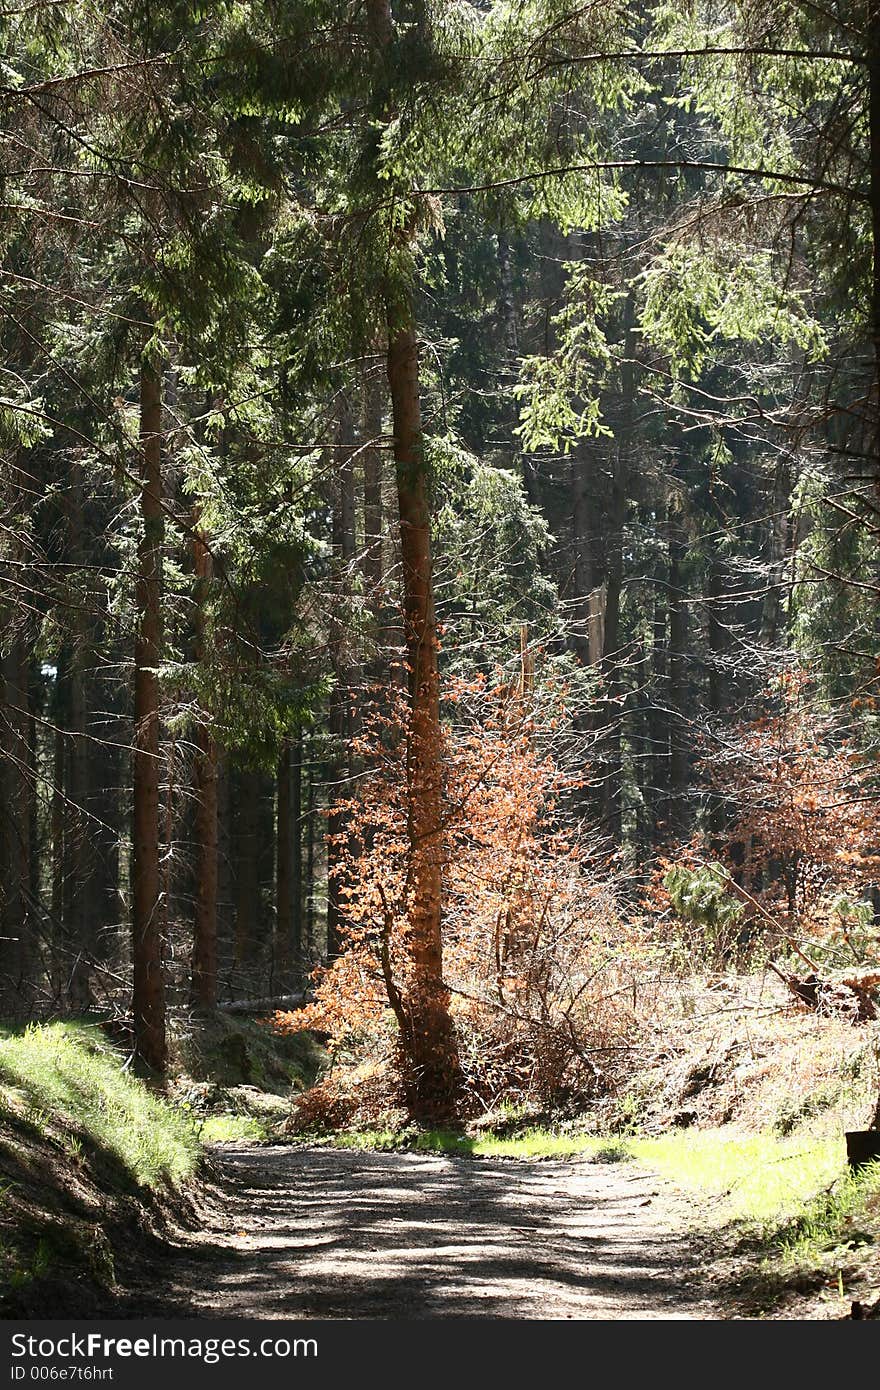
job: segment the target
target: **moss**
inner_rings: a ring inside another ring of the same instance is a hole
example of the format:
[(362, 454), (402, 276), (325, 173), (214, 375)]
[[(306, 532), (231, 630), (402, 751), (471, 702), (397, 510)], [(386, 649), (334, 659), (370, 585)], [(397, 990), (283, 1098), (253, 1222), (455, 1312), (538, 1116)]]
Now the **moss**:
[(174, 1073), (197, 1082), (208, 1081), (223, 1089), (244, 1085), (253, 1086), (267, 1092), (288, 1095), (291, 1089), (302, 1090), (312, 1085), (326, 1060), (326, 1053), (309, 1033), (286, 1035), (276, 1033), (266, 1024), (251, 1018), (228, 1014), (220, 1010), (192, 1018), (188, 1013), (172, 1013), (170, 1032), (171, 1067)]

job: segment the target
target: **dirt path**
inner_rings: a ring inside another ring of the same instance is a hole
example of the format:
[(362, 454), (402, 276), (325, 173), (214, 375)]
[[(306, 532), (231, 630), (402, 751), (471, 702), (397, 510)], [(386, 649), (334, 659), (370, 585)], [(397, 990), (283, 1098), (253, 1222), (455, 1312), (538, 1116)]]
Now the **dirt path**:
[(547, 1318), (717, 1318), (696, 1254), (682, 1233), (683, 1206), (660, 1180), (631, 1163), (600, 1164), (584, 1161), (522, 1162), (437, 1155), (371, 1153), (282, 1147), (217, 1149), (231, 1197), (206, 1230), (154, 1273), (167, 1295), (165, 1310), (180, 1316), (246, 1316), (264, 1318), (414, 1318), (444, 1316)]

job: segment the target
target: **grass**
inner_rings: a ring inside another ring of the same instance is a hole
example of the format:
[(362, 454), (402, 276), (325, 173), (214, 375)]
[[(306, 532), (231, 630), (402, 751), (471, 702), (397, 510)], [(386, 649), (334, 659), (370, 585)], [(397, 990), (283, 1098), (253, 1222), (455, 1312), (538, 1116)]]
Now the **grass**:
[(255, 1116), (228, 1112), (209, 1114), (199, 1126), (199, 1136), (203, 1143), (231, 1142), (244, 1140), (261, 1142), (270, 1138), (269, 1129), (263, 1121)]
[(0, 1125), (5, 1113), (59, 1139), (72, 1164), (82, 1157), (84, 1142), (111, 1155), (120, 1162), (136, 1185), (156, 1189), (165, 1181), (180, 1182), (193, 1174), (199, 1155), (199, 1137), (189, 1117), (170, 1105), (121, 1067), (119, 1056), (96, 1027), (74, 1023), (53, 1023), (0, 1034)]
[(447, 1152), (481, 1157), (526, 1158), (568, 1157), (595, 1153), (610, 1146), (608, 1140), (592, 1136), (559, 1134), (548, 1130), (530, 1129), (514, 1137), (501, 1137), (490, 1133), (477, 1137), (446, 1130), (422, 1130), (404, 1128), (345, 1131), (315, 1136), (317, 1141), (341, 1148), (368, 1149), (391, 1151)]
[(733, 1221), (767, 1222), (779, 1220), (796, 1212), (845, 1172), (845, 1145), (843, 1139), (782, 1138), (771, 1134), (744, 1135), (722, 1129), (702, 1131), (685, 1129), (649, 1139), (636, 1138), (626, 1142), (635, 1157), (682, 1188), (705, 1196), (711, 1200), (712, 1224)]
[(535, 1128), (509, 1138), (490, 1134), (474, 1137), (441, 1130), (373, 1130), (341, 1133), (323, 1138), (337, 1147), (444, 1152), (487, 1157), (527, 1159), (581, 1157), (604, 1162), (637, 1159), (684, 1189), (708, 1197), (713, 1225), (732, 1221), (777, 1222), (794, 1215), (845, 1172), (844, 1140), (784, 1138), (771, 1134), (745, 1136), (729, 1130), (676, 1130), (658, 1137), (605, 1138), (592, 1135), (559, 1133)]
[(778, 1223), (769, 1234), (784, 1262), (791, 1266), (802, 1267), (814, 1264), (822, 1254), (875, 1243), (880, 1232), (880, 1163), (874, 1163), (856, 1173), (846, 1173), (831, 1189), (816, 1196), (788, 1221)]

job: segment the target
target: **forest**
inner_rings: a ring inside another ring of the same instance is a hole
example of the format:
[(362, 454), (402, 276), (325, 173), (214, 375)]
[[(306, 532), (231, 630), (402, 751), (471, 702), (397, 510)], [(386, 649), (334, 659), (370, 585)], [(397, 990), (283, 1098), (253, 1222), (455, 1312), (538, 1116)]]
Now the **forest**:
[[(866, 0), (150, 0), (6, 0), (0, 14), (0, 1300), (5, 1316), (497, 1317), (880, 1318), (880, 2)], [(256, 1275), (234, 1305), (226, 1275), (269, 1221), (244, 1189), (275, 1193), (274, 1302)], [(434, 1252), (454, 1208), (476, 1233), (469, 1258)], [(584, 1203), (610, 1249), (611, 1275), (577, 1232)], [(337, 1254), (297, 1255), (304, 1232), (349, 1244)], [(556, 1232), (554, 1269), (519, 1234)], [(208, 1263), (193, 1281), (180, 1254), (201, 1243)], [(625, 1184), (628, 1218), (608, 1235)]]

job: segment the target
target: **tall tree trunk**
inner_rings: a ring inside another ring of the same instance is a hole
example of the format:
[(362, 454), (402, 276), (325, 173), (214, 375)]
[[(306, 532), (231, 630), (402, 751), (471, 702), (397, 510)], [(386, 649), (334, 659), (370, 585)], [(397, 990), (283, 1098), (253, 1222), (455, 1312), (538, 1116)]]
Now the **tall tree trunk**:
[[(52, 713), (56, 725), (53, 741), (51, 818), (50, 826), (51, 858), (50, 909), (52, 943), (50, 973), (51, 990), (53, 998), (60, 1006), (66, 982), (64, 972), (63, 911), (63, 895), (66, 816), (64, 798), (65, 770), (65, 740), (62, 728), (59, 703), (56, 699)], [(62, 673), (59, 665), (55, 683), (61, 683)]]
[(328, 818), (327, 849), (327, 908), (326, 941), (328, 962), (340, 952), (342, 921), (342, 874), (346, 857), (346, 831), (348, 816), (344, 809), (335, 809), (335, 804), (347, 790), (352, 771), (351, 740), (354, 730), (352, 706), (356, 676), (350, 657), (350, 643), (346, 639), (345, 625), (349, 618), (351, 570), (355, 552), (355, 492), (353, 471), (354, 425), (348, 400), (343, 394), (340, 402), (338, 431), (339, 463), (333, 483), (332, 518), (332, 542), (336, 583), (336, 611), (330, 623), (330, 642), (334, 681), (330, 719), (332, 755), (328, 765), (328, 794), (331, 810)]
[(302, 974), (304, 961), (303, 918), (303, 867), (302, 840), (303, 818), (302, 803), (303, 741), (301, 729), (297, 729), (291, 745), (291, 775), (292, 779), (291, 806), (291, 953), (294, 970), (298, 976)]
[[(218, 981), (218, 784), (217, 747), (205, 712), (201, 710), (196, 732), (195, 785), (195, 909), (191, 990), (193, 1000), (209, 1010), (216, 1005)], [(205, 606), (212, 575), (212, 561), (210, 552), (201, 533), (196, 529), (193, 541), (195, 580), (194, 611), (194, 658), (199, 665), (206, 660), (206, 621)]]
[(293, 814), (292, 783), (293, 760), (291, 739), (284, 740), (277, 769), (276, 868), (276, 922), (273, 958), (275, 978), (273, 988), (285, 988), (289, 980), (291, 966), (293, 929), (294, 879), (292, 823)]
[(686, 583), (684, 573), (686, 539), (681, 521), (674, 516), (670, 521), (669, 546), (669, 616), (668, 683), (670, 711), (669, 796), (667, 820), (670, 828), (682, 833), (686, 827), (687, 817), (686, 800), (689, 776), (689, 726), (686, 664), (688, 628)]
[(597, 649), (594, 612), (595, 604), (591, 604), (591, 596), (597, 587), (592, 515), (590, 509), (596, 505), (596, 483), (593, 454), (590, 445), (584, 441), (579, 441), (578, 447), (572, 451), (571, 472), (572, 536), (572, 597), (570, 629), (575, 652), (582, 665), (586, 666), (601, 659), (601, 645)]
[(121, 830), (120, 788), (122, 763), (117, 735), (117, 715), (109, 712), (114, 696), (107, 682), (97, 682), (92, 674), (87, 726), (94, 737), (102, 741), (97, 745), (91, 745), (90, 804), (94, 819), (90, 831), (93, 843), (88, 894), (94, 921), (93, 946), (95, 959), (99, 964), (111, 958), (122, 916), (123, 904), (119, 880), (119, 846)]
[(405, 634), (410, 677), (411, 726), (407, 760), (408, 825), (411, 874), (407, 942), (411, 971), (400, 1020), (410, 1107), (414, 1114), (430, 1119), (454, 1113), (462, 1080), (442, 963), (442, 734), (440, 728), (438, 650), (434, 601), (428, 494), (420, 415), (418, 348), (413, 321), (389, 333), (388, 376), (392, 406), (405, 606)]
[(306, 842), (305, 924), (305, 953), (309, 962), (313, 962), (315, 951), (315, 816), (316, 812), (313, 749), (310, 743), (307, 771)]
[(631, 290), (624, 307), (624, 354), (621, 366), (620, 395), (620, 415), (612, 464), (603, 645), (603, 668), (607, 690), (608, 728), (605, 761), (603, 822), (612, 836), (618, 841), (622, 835), (623, 780), (622, 747), (625, 690), (621, 645), (620, 612), (623, 577), (623, 551), (632, 440), (635, 410), (635, 298)]
[(165, 904), (161, 892), (159, 799), (160, 785), (160, 698), (158, 669), (162, 656), (162, 555), (164, 536), (162, 501), (162, 391), (160, 370), (144, 355), (140, 375), (141, 510), (142, 528), (135, 599), (138, 626), (135, 647), (132, 872), (133, 1004), (136, 1060), (162, 1076), (167, 1064), (165, 991), (163, 966)]
[(78, 613), (71, 650), (69, 682), (69, 715), (67, 773), (67, 805), (68, 827), (65, 840), (67, 851), (65, 867), (65, 924), (73, 955), (69, 986), (70, 1004), (76, 1010), (85, 1009), (91, 1001), (90, 981), (94, 942), (89, 897), (86, 888), (91, 851), (90, 842), (91, 827), (86, 812), (89, 800), (89, 751), (86, 743), (85, 654), (84, 650), (85, 634), (82, 614)]
[(383, 411), (385, 392), (383, 379), (372, 373), (365, 378), (363, 421), (364, 438), (363, 459), (363, 489), (364, 549), (362, 567), (372, 618), (370, 638), (373, 651), (367, 662), (367, 674), (371, 680), (378, 681), (382, 672), (383, 623), (386, 598), (385, 589), (382, 488), (383, 468)]
[(259, 772), (243, 768), (233, 784), (233, 833), (235, 876), (235, 956), (237, 966), (252, 966), (258, 957), (261, 931), (260, 858), (260, 799), (262, 778)]
[(880, 491), (880, 0), (870, 0), (867, 15), (869, 90), (869, 118), (868, 122), (869, 146), (870, 198), (872, 235), (872, 305), (871, 324), (873, 351), (873, 406), (874, 410), (872, 450), (876, 486)]
[(2, 877), (0, 881), (0, 935), (2, 939), (3, 977), (2, 984), (9, 1012), (25, 1016), (30, 1012), (35, 961), (35, 942), (33, 938), (33, 905), (30, 892), (33, 845), (31, 841), (29, 730), (30, 718), (29, 678), (30, 654), (28, 639), (19, 634), (13, 640), (2, 665), (3, 685), (4, 763), (2, 819)]
[(301, 974), (303, 949), (302, 812), (302, 734), (299, 730), (284, 742), (278, 768), (277, 816), (276, 919), (275, 965), (282, 986)]
[(67, 826), (64, 899), (64, 920), (73, 955), (69, 983), (70, 1004), (78, 1011), (87, 1008), (91, 1001), (90, 977), (95, 945), (96, 925), (87, 888), (92, 864), (92, 830), (87, 813), (90, 801), (91, 762), (86, 741), (86, 701), (88, 633), (87, 586), (84, 570), (84, 528), (82, 476), (78, 461), (73, 460), (70, 471), (67, 509), (68, 555), (75, 577), (72, 595), (74, 605), (68, 671)]
[[(427, 471), (422, 436), (417, 333), (412, 305), (399, 288), (397, 299), (387, 310), (388, 344), (387, 368), (392, 414), (401, 551), (405, 646), (408, 660), (411, 719), (407, 757), (407, 787), (410, 888), (405, 949), (409, 958), (405, 993), (396, 1002), (408, 1106), (416, 1118), (443, 1119), (455, 1114), (461, 1089), (461, 1072), (442, 964), (442, 739), (439, 708), (438, 644), (434, 601)], [(394, 24), (389, 0), (367, 0), (367, 13), (373, 44), (382, 56), (393, 40)], [(386, 106), (385, 117), (390, 123), (394, 112)]]
[(651, 695), (648, 724), (651, 755), (651, 807), (655, 838), (662, 840), (668, 827), (663, 825), (664, 835), (658, 835), (668, 809), (669, 723), (667, 692), (667, 655), (668, 651), (667, 630), (668, 598), (664, 576), (657, 575), (653, 611), (651, 653)]
[(217, 770), (218, 886), (217, 919), (218, 953), (218, 998), (224, 969), (228, 967), (234, 956), (234, 909), (231, 798), (231, 777), (228, 757), (222, 750), (218, 750)]

